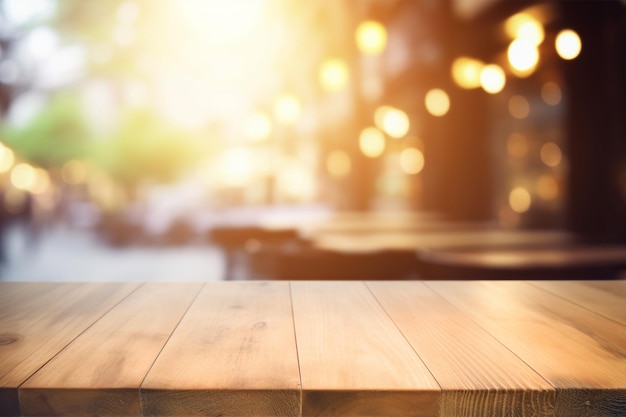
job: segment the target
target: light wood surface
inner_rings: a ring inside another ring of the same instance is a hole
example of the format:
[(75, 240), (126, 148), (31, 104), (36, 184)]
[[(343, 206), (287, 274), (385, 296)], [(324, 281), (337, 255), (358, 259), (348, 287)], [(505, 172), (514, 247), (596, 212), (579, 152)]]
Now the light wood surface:
[(303, 391), (303, 416), (314, 416), (372, 415), (380, 416), (395, 415), (436, 416), (439, 393), (439, 386), (423, 363), (363, 283), (335, 282), (292, 282), (293, 306)]
[(142, 400), (145, 415), (189, 415), (232, 416), (252, 414), (267, 416), (297, 416), (300, 412), (300, 380), (288, 282), (216, 282), (207, 284), (174, 333), (156, 363), (148, 374), (142, 387)]
[(139, 388), (146, 374), (172, 332), (201, 288), (202, 283), (146, 283), (113, 308), (107, 315), (91, 326), (20, 387), (20, 396), (23, 402), (22, 414), (34, 416), (85, 415), (140, 416)]
[(488, 331), (556, 388), (555, 416), (571, 417), (584, 416), (615, 416), (626, 411), (626, 330), (624, 326), (581, 307), (572, 302), (544, 291), (524, 282), (473, 282), (467, 283), (435, 281), (426, 284)]
[(626, 325), (626, 280), (619, 280), (617, 281), (582, 281), (568, 282), (565, 286), (562, 282), (556, 281), (541, 281), (529, 282), (533, 285), (549, 291), (556, 295), (570, 300), (588, 309)]
[(408, 282), (396, 282), (391, 286), (384, 282), (371, 282), (367, 284), (388, 314), (423, 360), (443, 389), (440, 417), (456, 417), (462, 415), (493, 417), (511, 416), (521, 409), (523, 415), (548, 416), (554, 414), (554, 388), (531, 368), (492, 336), (421, 282)]
[(601, 417), (626, 416), (626, 281), (526, 282), (519, 281), (375, 282), (252, 282), (176, 283), (0, 283), (0, 415), (248, 416)]
[(16, 415), (18, 403), (18, 387), (86, 329), (140, 285), (135, 283), (31, 283), (0, 282), (0, 415)]

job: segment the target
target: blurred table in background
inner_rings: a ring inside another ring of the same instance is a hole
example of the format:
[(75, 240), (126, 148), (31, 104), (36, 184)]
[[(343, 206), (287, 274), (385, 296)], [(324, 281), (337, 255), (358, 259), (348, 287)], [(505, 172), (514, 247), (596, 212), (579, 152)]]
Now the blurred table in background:
[(606, 246), (572, 245), (571, 246), (508, 248), (480, 248), (462, 249), (446, 248), (422, 250), (418, 254), (423, 276), (428, 278), (441, 280), (458, 278), (469, 279), (533, 279), (537, 280), (550, 279), (612, 279), (617, 278), (626, 271), (626, 246)]

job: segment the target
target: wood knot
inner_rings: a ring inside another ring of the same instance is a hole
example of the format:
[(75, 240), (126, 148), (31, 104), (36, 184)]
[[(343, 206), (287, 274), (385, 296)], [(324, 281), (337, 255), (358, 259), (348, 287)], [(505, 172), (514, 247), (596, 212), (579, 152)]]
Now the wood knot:
[(0, 345), (8, 345), (16, 342), (20, 340), (22, 336), (15, 334), (0, 334)]
[(258, 329), (263, 328), (267, 325), (266, 324), (265, 322), (258, 322), (253, 325), (253, 328)]

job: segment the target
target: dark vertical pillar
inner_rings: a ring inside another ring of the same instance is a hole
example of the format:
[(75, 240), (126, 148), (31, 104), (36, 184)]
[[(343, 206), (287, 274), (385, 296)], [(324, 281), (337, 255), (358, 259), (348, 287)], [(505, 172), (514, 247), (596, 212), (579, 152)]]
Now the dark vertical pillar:
[(620, 1), (600, 2), (569, 2), (561, 4), (562, 25), (578, 32), (582, 40), (583, 46), (581, 54), (573, 61), (563, 61), (562, 66), (567, 92), (567, 110), (565, 130), (571, 167), (568, 208), (568, 222), (571, 229), (592, 241), (609, 242), (626, 242), (626, 48), (624, 44), (626, 37), (626, 5)]

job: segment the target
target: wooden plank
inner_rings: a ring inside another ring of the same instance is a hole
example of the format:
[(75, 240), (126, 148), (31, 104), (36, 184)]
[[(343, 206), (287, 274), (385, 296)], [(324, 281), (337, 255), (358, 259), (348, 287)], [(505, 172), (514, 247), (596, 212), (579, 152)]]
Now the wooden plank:
[(605, 417), (623, 415), (626, 411), (626, 327), (614, 321), (605, 318), (568, 301), (523, 282), (440, 282), (427, 282), (430, 287), (492, 334), (554, 386), (557, 391), (554, 416), (573, 417)]
[(0, 289), (0, 375), (0, 415), (19, 415), (18, 387), (35, 372), (82, 332), (140, 285), (135, 283), (32, 283), (0, 282)]
[(300, 382), (288, 282), (213, 282), (206, 285), (174, 333), (144, 381), (141, 390), (144, 415), (227, 416), (255, 415), (260, 416), (298, 416), (300, 412)]
[(614, 280), (610, 281), (570, 281), (566, 282), (560, 281), (529, 281), (530, 284), (551, 292), (556, 295), (570, 300), (588, 309), (626, 325), (626, 280)]
[(471, 416), (476, 417), (537, 416), (551, 416), (554, 412), (555, 389), (519, 358), (474, 322), (436, 294), (422, 282), (368, 282), (368, 286), (386, 311), (430, 370), (442, 389), (440, 417)]
[(292, 287), (293, 305), (303, 393), (302, 416), (437, 416), (441, 389), (426, 367), (362, 282), (293, 282)]
[(58, 415), (75, 416), (96, 414), (102, 416), (141, 415), (139, 400), (139, 388), (150, 367), (180, 320), (202, 287), (202, 283), (146, 283), (121, 302), (68, 346), (22, 385), (20, 392), (22, 411), (25, 416), (54, 416)]

